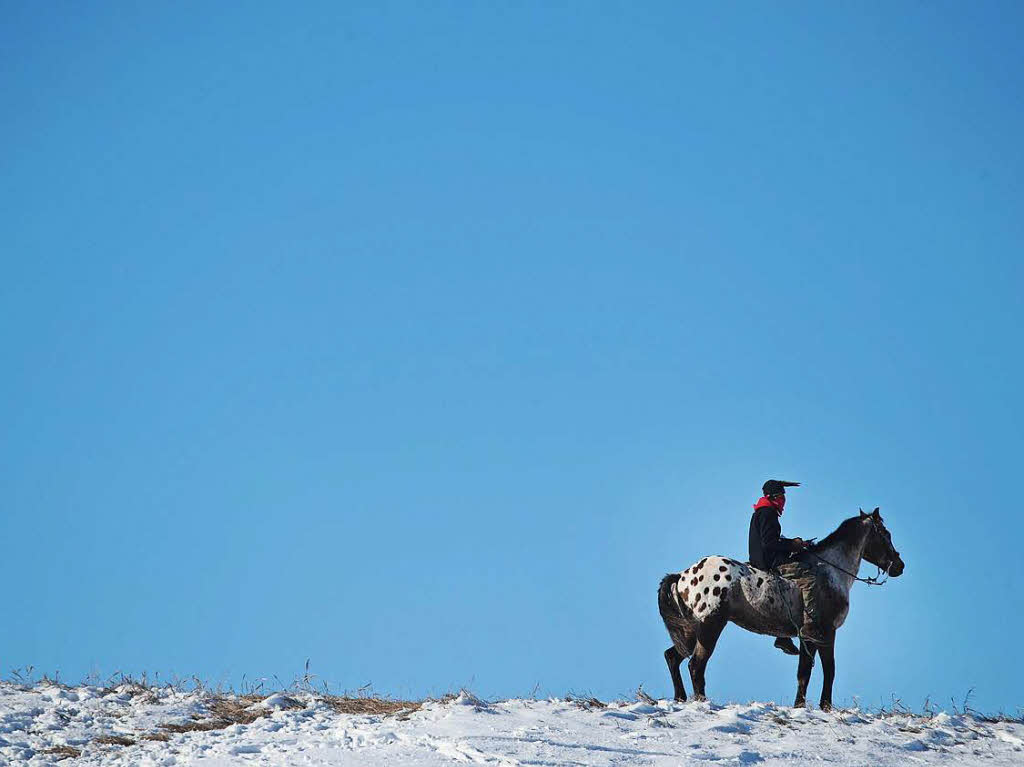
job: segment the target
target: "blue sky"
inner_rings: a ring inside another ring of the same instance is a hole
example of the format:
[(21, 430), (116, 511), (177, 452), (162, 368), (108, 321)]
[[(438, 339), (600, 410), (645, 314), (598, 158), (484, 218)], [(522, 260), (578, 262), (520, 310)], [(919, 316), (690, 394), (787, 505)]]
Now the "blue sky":
[[(855, 588), (850, 616), (838, 639), (836, 703), (963, 699), (987, 711), (1024, 705), (1016, 639), (1021, 633), (1019, 464), (1022, 442), (1020, 297), (1024, 235), (1021, 7), (1012, 3), (846, 4), (719, 8), (673, 3), (395, 3), (46, 5), (5, 2), (0, 30), (0, 208), (2, 215), (0, 462), (5, 620), (0, 621), (0, 667), (34, 666), (69, 679), (121, 670), (229, 681), (300, 674), (304, 662), (334, 687), (420, 696), (468, 685), (482, 695), (671, 692), (654, 592), (661, 576), (712, 552), (744, 557), (750, 509), (767, 477), (800, 480), (783, 521), (786, 534), (822, 537), (859, 507), (881, 506), (908, 571), (883, 589)], [(729, 628), (708, 670), (708, 691), (716, 700), (792, 699), (796, 667), (764, 638)]]

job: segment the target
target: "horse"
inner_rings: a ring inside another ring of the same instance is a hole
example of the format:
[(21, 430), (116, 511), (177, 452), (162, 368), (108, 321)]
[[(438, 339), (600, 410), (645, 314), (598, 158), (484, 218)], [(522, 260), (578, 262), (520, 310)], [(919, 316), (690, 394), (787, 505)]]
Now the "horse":
[[(798, 585), (778, 575), (726, 557), (707, 556), (681, 573), (667, 574), (658, 588), (659, 611), (673, 643), (664, 653), (673, 684), (675, 701), (688, 699), (680, 672), (681, 662), (689, 656), (688, 668), (696, 700), (706, 700), (705, 671), (722, 630), (731, 622), (751, 632), (778, 637), (799, 637), (803, 612), (803, 599)], [(855, 580), (878, 584), (879, 580), (858, 578), (857, 573), (862, 559), (876, 566), (889, 577), (900, 577), (905, 567), (878, 510), (844, 520), (833, 533), (796, 556), (817, 569), (820, 600), (821, 645), (801, 639), (797, 677), (798, 684), (794, 707), (806, 705), (806, 694), (816, 653), (820, 655), (824, 677), (820, 705), (821, 710), (831, 710), (835, 670), (834, 637), (848, 615), (850, 590)]]

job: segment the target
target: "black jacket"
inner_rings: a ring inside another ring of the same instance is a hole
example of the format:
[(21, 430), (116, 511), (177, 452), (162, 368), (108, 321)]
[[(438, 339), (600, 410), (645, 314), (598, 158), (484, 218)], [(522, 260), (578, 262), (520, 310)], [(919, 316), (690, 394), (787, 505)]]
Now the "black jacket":
[(777, 510), (769, 505), (754, 510), (751, 520), (749, 534), (749, 563), (755, 567), (766, 570), (774, 568), (788, 560), (795, 547), (792, 540), (781, 536), (781, 526)]

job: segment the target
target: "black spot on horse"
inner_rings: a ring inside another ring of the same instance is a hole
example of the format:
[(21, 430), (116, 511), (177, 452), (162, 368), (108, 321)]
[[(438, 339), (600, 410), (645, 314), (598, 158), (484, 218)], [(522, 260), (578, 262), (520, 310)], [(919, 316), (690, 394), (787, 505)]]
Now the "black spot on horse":
[(706, 557), (703, 559), (697, 564), (695, 569), (699, 569), (703, 567), (707, 559)]
[(721, 592), (721, 598), (724, 602), (727, 596), (729, 591), (728, 588), (723, 588)]
[(731, 576), (730, 574), (726, 574), (725, 577), (727, 581), (731, 581)]
[(716, 597), (717, 596), (719, 595), (721, 588), (716, 586), (715, 588), (714, 586), (713, 593)]
[[(703, 592), (705, 595), (709, 592), (709, 588), (707, 587), (705, 587)], [(717, 589), (716, 590), (717, 592)]]
[(721, 575), (716, 573), (714, 576), (714, 580), (717, 581), (721, 579)]
[(760, 587), (763, 583), (764, 579), (760, 577), (759, 576), (757, 583), (757, 587)]
[(728, 568), (725, 566), (723, 565), (719, 567), (719, 571), (722, 572), (726, 572)]
[(702, 582), (704, 580), (704, 576), (705, 575), (701, 574), (698, 579), (698, 580)]
[(682, 597), (684, 601), (688, 601), (689, 595), (689, 588), (685, 588), (682, 593)]
[(768, 600), (770, 604), (774, 604), (775, 600), (773, 596), (769, 595), (768, 598)]

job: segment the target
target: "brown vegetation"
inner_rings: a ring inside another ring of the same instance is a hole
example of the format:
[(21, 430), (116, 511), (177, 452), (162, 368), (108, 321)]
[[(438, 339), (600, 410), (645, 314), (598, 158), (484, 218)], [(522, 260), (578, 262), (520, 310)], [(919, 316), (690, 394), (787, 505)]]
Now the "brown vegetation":
[(81, 754), (81, 750), (65, 745), (61, 745), (42, 750), (40, 753), (48, 755), (53, 757), (54, 761), (59, 761), (68, 758), (78, 758)]
[(424, 701), (408, 701), (369, 697), (356, 697), (327, 695), (320, 698), (337, 712), (345, 714), (362, 714), (388, 716), (412, 713), (422, 707)]
[(137, 742), (134, 739), (122, 736), (117, 736), (109, 735), (96, 738), (91, 742), (107, 745), (115, 745), (128, 746), (133, 745)]

